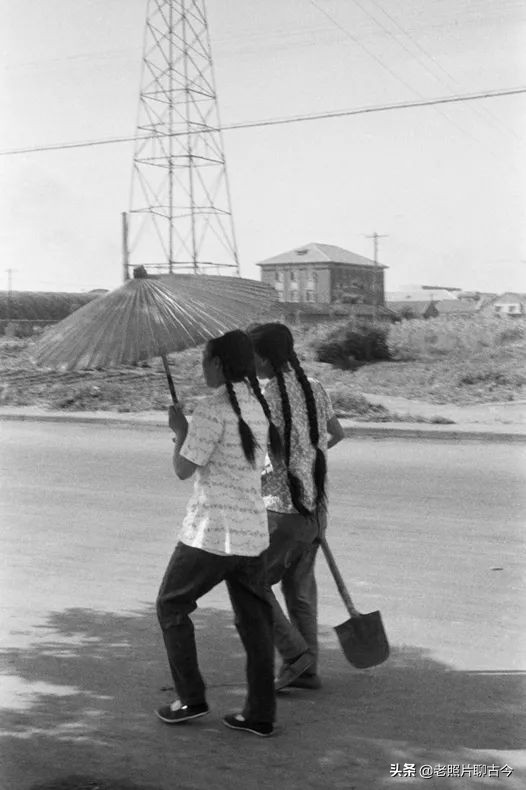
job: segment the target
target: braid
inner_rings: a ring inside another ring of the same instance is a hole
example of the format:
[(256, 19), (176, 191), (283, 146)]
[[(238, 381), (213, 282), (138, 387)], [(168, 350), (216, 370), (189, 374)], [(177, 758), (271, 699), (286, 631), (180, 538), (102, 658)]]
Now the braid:
[(290, 404), (284, 380), (283, 371), (274, 369), (280, 394), (284, 423), (285, 456), (285, 461), (288, 468), (290, 462), (291, 442), (291, 432), (292, 424)]
[(254, 393), (262, 408), (269, 424), (269, 437), (270, 447), (273, 455), (277, 457), (282, 457), (283, 451), (282, 444), (278, 429), (272, 420), (270, 409), (261, 389), (257, 376), (251, 372), (248, 377), (248, 379)]
[(316, 452), (316, 458), (313, 467), (313, 477), (316, 488), (316, 503), (319, 504), (323, 500), (325, 491), (324, 484), (326, 473), (326, 462), (324, 454), (319, 448), (319, 431), (314, 394), (294, 352), (294, 343), (291, 331), (284, 323), (267, 323), (253, 326), (248, 330), (258, 355), (269, 363), (275, 376), (280, 395), (284, 424), (284, 459), (287, 470), (289, 490), (292, 502), (297, 511), (303, 515), (311, 514), (302, 503), (303, 489), (301, 482), (290, 470), (292, 417), (290, 403), (283, 374), (290, 364), (293, 368), (303, 389), (306, 402), (309, 425), (309, 439)]
[(316, 406), (313, 390), (295, 352), (293, 350), (290, 355), (290, 363), (303, 390), (305, 398), (309, 423), (309, 430), (310, 440), (313, 447), (317, 448), (319, 441), (319, 431)]
[(313, 476), (316, 489), (316, 502), (318, 506), (326, 500), (326, 491), (325, 487), (327, 471), (327, 465), (325, 456), (323, 452), (319, 447), (319, 430), (317, 410), (313, 390), (294, 350), (290, 350), (289, 361), (302, 388), (304, 393), (309, 424), (309, 432), (311, 444), (316, 449), (316, 454), (313, 466)]
[(231, 405), (238, 418), (238, 426), (242, 447), (246, 458), (252, 466), (255, 466), (255, 450), (258, 445), (251, 429), (242, 417), (240, 408), (231, 379), (225, 375), (225, 383)]
[(290, 460), (292, 418), (290, 404), (282, 370), (273, 366), (280, 394), (284, 423), (285, 455), (285, 462), (287, 469), (288, 484), (292, 503), (298, 512), (303, 515), (309, 515), (310, 513), (301, 501), (302, 497), (302, 488), (301, 481), (289, 469)]

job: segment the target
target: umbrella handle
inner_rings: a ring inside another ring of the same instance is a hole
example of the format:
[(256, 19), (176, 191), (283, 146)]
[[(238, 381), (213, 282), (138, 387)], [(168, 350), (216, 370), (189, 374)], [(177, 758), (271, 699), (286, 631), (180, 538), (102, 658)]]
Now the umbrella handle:
[(344, 603), (351, 617), (358, 617), (361, 615), (355, 607), (337, 566), (333, 555), (324, 536), (320, 537), (320, 544), (325, 557), (335, 581), (336, 585)]
[(162, 359), (172, 399), (173, 404), (177, 405), (178, 401), (170, 369), (168, 363), (168, 361), (165, 355), (161, 355), (161, 359)]

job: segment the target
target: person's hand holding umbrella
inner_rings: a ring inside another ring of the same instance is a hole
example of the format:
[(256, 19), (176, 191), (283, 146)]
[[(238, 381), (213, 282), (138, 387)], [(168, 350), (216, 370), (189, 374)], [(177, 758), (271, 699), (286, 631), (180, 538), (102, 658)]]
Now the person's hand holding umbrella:
[(188, 421), (182, 410), (182, 405), (178, 402), (177, 404), (168, 406), (168, 423), (170, 428), (176, 435), (176, 440), (183, 436), (183, 441), (186, 436), (188, 428)]
[(188, 428), (188, 422), (186, 417), (183, 412), (181, 404), (179, 402), (168, 407), (168, 422), (169, 426), (175, 435), (172, 440), (174, 444), (173, 466), (176, 474), (180, 479), (184, 480), (192, 476), (197, 466), (192, 462), (180, 455), (180, 451), (186, 439)]

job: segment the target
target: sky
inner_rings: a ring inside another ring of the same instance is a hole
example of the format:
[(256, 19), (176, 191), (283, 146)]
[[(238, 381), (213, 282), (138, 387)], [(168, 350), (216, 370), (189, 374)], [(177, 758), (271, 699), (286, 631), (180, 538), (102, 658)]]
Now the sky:
[[(259, 278), (258, 261), (310, 242), (333, 244), (372, 258), (372, 232), (380, 233), (379, 259), (386, 267), (386, 291), (395, 291), (417, 283), (493, 292), (526, 289), (526, 94), (433, 107), (415, 108), (259, 128), (225, 131), (224, 138), (242, 276)], [(121, 213), (129, 208), (134, 143), (12, 155), (13, 149), (135, 135), (147, 0), (0, 0), (0, 289), (80, 291), (116, 287), (121, 284)], [(221, 117), (224, 124), (526, 87), (526, 6), (522, 0), (262, 0), (208, 0), (207, 8)]]

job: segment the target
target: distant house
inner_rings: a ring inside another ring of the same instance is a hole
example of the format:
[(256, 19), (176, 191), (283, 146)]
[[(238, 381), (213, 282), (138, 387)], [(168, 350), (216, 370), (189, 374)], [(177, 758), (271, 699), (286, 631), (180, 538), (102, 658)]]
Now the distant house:
[(336, 304), (380, 306), (384, 304), (384, 271), (387, 267), (357, 254), (337, 246), (318, 243), (310, 243), (264, 260), (257, 264), (261, 269), (261, 280), (275, 288), (278, 293), (279, 300), (286, 303), (331, 305)]
[(387, 301), (387, 307), (398, 315), (398, 317), (403, 319), (418, 318), (426, 319), (438, 317), (471, 317), (479, 312), (479, 306), (474, 302), (459, 300), (427, 301), (401, 301), (399, 302)]
[(400, 290), (394, 291), (388, 291), (385, 298), (387, 302), (404, 302), (421, 302), (425, 303), (443, 301), (448, 300), (455, 301), (459, 298), (460, 292), (460, 288), (449, 288), (437, 286), (415, 285), (410, 285)]
[(458, 288), (444, 288), (436, 286), (420, 286), (413, 289), (409, 288), (405, 291), (388, 292), (386, 296), (386, 306), (394, 311), (402, 318), (432, 318), (440, 316), (445, 317), (471, 317), (478, 312), (497, 295), (483, 293), (476, 291), (463, 291)]
[(484, 307), (484, 312), (499, 315), (514, 317), (526, 316), (526, 294), (511, 292), (507, 292), (487, 301)]

